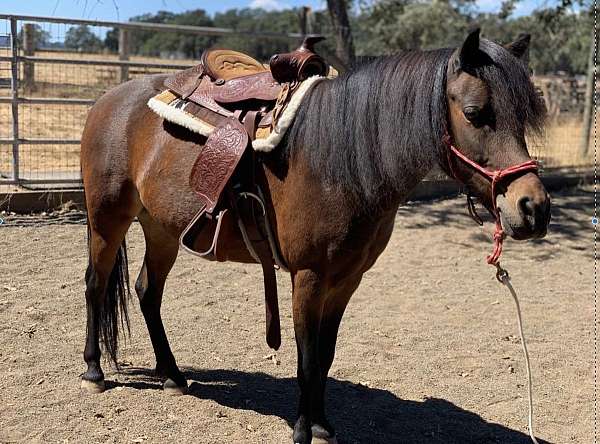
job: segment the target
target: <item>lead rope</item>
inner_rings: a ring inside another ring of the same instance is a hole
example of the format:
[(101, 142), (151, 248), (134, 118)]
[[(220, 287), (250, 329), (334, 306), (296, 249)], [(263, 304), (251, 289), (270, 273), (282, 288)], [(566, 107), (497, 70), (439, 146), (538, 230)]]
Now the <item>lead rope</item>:
[(534, 435), (533, 422), (533, 387), (529, 355), (523, 331), (522, 318), (519, 301), (515, 290), (512, 285), (510, 277), (506, 269), (502, 268), (498, 262), (495, 265), (497, 269), (496, 276), (497, 280), (502, 284), (507, 287), (515, 303), (517, 318), (518, 329), (522, 345), (523, 352), (525, 359), (528, 384), (528, 429), (530, 438), (534, 444), (539, 444)]
[[(509, 273), (499, 265), (499, 260), (502, 253), (503, 242), (506, 236), (503, 230), (499, 210), (496, 205), (496, 187), (499, 181), (511, 175), (527, 172), (533, 172), (537, 174), (538, 168), (536, 162), (532, 160), (495, 171), (489, 170), (479, 165), (460, 152), (452, 143), (450, 135), (446, 132), (442, 139), (448, 149), (446, 150), (450, 172), (455, 179), (462, 181), (454, 170), (452, 154), (477, 171), (484, 177), (491, 181), (491, 192), (493, 207), (493, 214), (495, 218), (495, 230), (493, 236), (494, 247), (492, 252), (487, 258), (487, 263), (495, 266), (497, 270), (496, 275), (497, 280), (508, 288), (516, 305), (518, 327), (526, 363), (528, 382), (528, 397), (529, 411), (528, 420), (529, 436), (534, 444), (539, 444), (534, 435), (533, 428), (533, 397), (532, 380), (529, 357), (523, 331), (521, 311), (517, 295), (511, 283)], [(475, 217), (476, 213), (472, 200), (467, 194), (468, 211), (478, 224), (481, 218)]]

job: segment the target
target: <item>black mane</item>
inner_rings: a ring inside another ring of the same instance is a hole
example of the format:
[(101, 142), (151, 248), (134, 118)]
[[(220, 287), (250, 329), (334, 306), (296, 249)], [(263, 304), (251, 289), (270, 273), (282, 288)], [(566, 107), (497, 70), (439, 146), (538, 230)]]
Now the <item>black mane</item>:
[[(440, 49), (431, 51), (411, 51), (388, 57), (380, 57), (333, 80), (319, 83), (306, 97), (286, 138), (285, 153), (292, 159), (300, 154), (326, 183), (341, 187), (364, 204), (372, 204), (386, 197), (405, 196), (440, 160), (440, 154), (445, 150), (442, 140), (447, 128), (446, 75), (448, 63), (454, 49)], [(490, 87), (496, 112), (512, 113), (511, 122), (517, 121), (536, 130), (542, 127), (543, 108), (530, 81), (526, 67), (499, 45), (482, 39), (480, 49), (488, 55), (493, 63), (477, 69), (477, 73)]]

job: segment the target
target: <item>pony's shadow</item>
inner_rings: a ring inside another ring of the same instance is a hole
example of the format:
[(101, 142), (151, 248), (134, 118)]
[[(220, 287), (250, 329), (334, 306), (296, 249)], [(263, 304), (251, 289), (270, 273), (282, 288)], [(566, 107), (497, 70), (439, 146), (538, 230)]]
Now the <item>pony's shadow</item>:
[[(530, 444), (530, 438), (525, 434), (495, 423), (487, 422), (475, 413), (463, 409), (443, 399), (427, 398), (423, 401), (402, 400), (387, 390), (371, 388), (348, 381), (329, 378), (327, 386), (327, 409), (330, 419), (336, 428), (340, 444), (360, 443), (451, 444)], [(298, 392), (295, 378), (277, 378), (262, 372), (248, 373), (243, 371), (218, 369), (210, 370), (187, 368), (184, 373), (190, 384), (188, 394), (201, 399), (209, 399), (223, 406), (235, 409), (251, 410), (263, 415), (275, 415), (281, 417), (292, 427), (296, 413), (295, 409)], [(161, 385), (149, 369), (132, 367), (122, 370), (128, 381), (114, 383), (108, 386), (120, 385), (141, 389), (160, 389)], [(550, 443), (538, 439), (540, 443)]]

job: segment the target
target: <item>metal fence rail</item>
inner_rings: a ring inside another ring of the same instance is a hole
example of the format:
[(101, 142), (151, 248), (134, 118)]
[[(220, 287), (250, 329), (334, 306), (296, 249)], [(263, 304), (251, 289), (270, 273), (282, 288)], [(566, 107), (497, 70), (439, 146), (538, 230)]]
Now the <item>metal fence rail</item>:
[[(264, 32), (250, 32), (231, 29), (130, 22), (116, 22), (0, 14), (0, 185), (15, 185), (28, 188), (67, 188), (80, 187), (79, 156), (80, 136), (88, 109), (104, 91), (124, 81), (144, 74), (184, 69), (193, 65), (193, 59), (178, 62), (145, 57), (130, 53), (131, 36), (140, 31), (147, 31), (205, 36), (224, 36), (235, 35), (255, 38), (297, 40), (302, 36), (298, 33), (283, 34)], [(64, 46), (70, 29), (83, 25), (100, 38), (113, 29), (118, 30), (118, 48), (116, 52), (101, 51), (83, 54)], [(36, 40), (41, 33), (54, 45), (48, 52), (39, 46)]]

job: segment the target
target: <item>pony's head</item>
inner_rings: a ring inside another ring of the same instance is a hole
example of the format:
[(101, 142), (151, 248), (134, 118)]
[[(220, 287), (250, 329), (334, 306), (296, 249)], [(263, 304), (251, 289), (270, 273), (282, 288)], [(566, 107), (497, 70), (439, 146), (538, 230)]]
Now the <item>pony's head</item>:
[[(452, 143), (464, 156), (490, 171), (502, 170), (531, 160), (526, 143), (526, 132), (540, 133), (544, 124), (545, 108), (531, 81), (527, 61), (530, 35), (522, 35), (514, 42), (504, 46), (480, 38), (478, 29), (470, 33), (462, 45), (450, 56), (446, 76), (446, 91), (448, 107), (448, 134)], [(491, 211), (497, 208), (504, 231), (515, 239), (542, 238), (546, 233), (550, 217), (550, 198), (537, 174), (531, 170), (513, 174), (498, 182), (493, 194), (490, 179), (467, 163), (449, 155), (442, 157), (442, 164), (445, 169), (467, 185), (471, 192), (479, 197), (484, 205)]]

